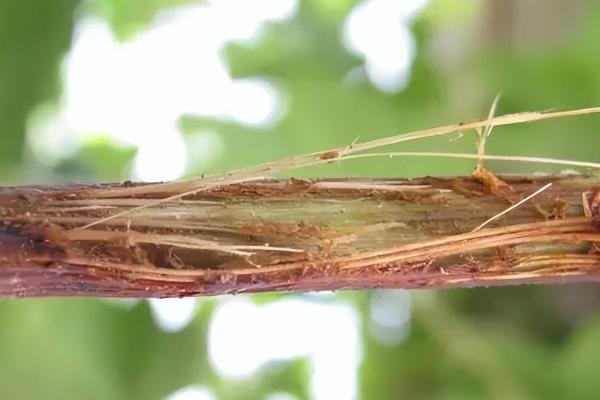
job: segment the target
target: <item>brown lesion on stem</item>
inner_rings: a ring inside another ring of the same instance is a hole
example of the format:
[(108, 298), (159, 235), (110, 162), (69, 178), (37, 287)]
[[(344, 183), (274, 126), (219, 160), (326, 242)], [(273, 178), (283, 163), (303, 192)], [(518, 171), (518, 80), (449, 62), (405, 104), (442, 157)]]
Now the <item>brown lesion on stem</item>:
[(553, 204), (550, 209), (544, 209), (539, 203), (532, 199), (532, 204), (536, 213), (537, 213), (542, 217), (547, 220), (552, 220), (561, 219), (565, 218), (566, 214), (566, 208), (568, 207), (568, 203), (560, 198), (561, 197), (556, 197)]
[(487, 192), (496, 196), (504, 198), (508, 201), (513, 193), (512, 187), (503, 180), (499, 178), (493, 173), (485, 168), (482, 163), (478, 164), (473, 172), (473, 176), (483, 187)]
[[(477, 232), (472, 229), (507, 208), (507, 199), (490, 190), (476, 177), (404, 179), (371, 179), (261, 180), (217, 186), (147, 208), (139, 207), (170, 195), (130, 184), (126, 187), (136, 189), (132, 195), (105, 196), (116, 185), (64, 187), (5, 188), (0, 190), (0, 296), (83, 296), (150, 297), (201, 295), (268, 290), (312, 290), (383, 287), (445, 287), (595, 280), (600, 274), (600, 255), (591, 249), (600, 239), (595, 223), (599, 210), (596, 194), (588, 196), (592, 218), (584, 216), (581, 194), (599, 187), (597, 179), (573, 175), (568, 177), (501, 177), (515, 198), (522, 198), (548, 182), (554, 183), (548, 190)], [(82, 230), (89, 223), (117, 214), (121, 215)], [(554, 217), (540, 215), (538, 208), (551, 211)]]
[(600, 189), (596, 188), (592, 191), (586, 192), (584, 195), (584, 200), (591, 218), (594, 224), (599, 231), (600, 229)]

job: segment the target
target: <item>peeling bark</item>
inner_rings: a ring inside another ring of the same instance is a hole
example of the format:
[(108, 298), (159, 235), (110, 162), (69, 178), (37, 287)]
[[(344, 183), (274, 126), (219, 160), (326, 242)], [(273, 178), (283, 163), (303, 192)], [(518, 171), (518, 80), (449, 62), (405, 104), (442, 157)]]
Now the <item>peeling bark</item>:
[[(140, 297), (175, 297), (247, 292), (379, 288), (437, 288), (594, 281), (600, 278), (599, 223), (598, 178), (577, 175), (556, 177), (501, 177), (507, 185), (493, 190), (480, 179), (465, 177), (406, 179), (374, 179), (264, 180), (212, 186), (182, 198), (155, 204), (155, 200), (174, 196), (168, 185), (133, 184), (51, 187), (0, 188), (0, 297), (71, 296)], [(552, 187), (481, 230), (472, 231), (482, 223), (552, 181)], [(85, 225), (128, 210), (134, 210), (84, 229)]]

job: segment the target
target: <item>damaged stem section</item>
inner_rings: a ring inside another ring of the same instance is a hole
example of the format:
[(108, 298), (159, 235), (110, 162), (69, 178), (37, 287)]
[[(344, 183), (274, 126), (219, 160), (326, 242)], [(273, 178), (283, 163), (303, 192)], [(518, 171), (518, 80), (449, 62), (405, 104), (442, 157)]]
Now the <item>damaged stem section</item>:
[[(556, 177), (501, 177), (507, 186), (499, 193), (475, 177), (384, 179), (255, 180), (210, 187), (171, 201), (156, 201), (177, 195), (152, 184), (51, 187), (0, 188), (0, 297), (73, 296), (132, 297), (176, 297), (264, 291), (312, 291), (336, 289), (461, 287), (589, 281), (600, 279), (600, 261), (597, 196), (598, 178), (577, 175)], [(477, 231), (478, 226), (551, 182), (548, 189)]]

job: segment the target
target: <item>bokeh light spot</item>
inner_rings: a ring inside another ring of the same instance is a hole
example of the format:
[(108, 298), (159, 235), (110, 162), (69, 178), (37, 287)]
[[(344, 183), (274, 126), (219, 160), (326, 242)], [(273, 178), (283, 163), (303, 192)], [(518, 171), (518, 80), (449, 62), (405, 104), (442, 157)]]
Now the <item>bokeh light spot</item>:
[(169, 298), (167, 299), (150, 299), (149, 302), (153, 318), (158, 327), (164, 331), (169, 332), (176, 332), (186, 327), (193, 319), (197, 310), (197, 299), (193, 298)]

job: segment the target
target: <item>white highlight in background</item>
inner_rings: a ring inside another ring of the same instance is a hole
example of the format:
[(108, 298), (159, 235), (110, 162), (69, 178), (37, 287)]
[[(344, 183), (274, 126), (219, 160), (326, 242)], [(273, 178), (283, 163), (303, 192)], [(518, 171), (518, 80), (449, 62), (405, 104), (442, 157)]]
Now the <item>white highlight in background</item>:
[(298, 399), (294, 396), (288, 393), (281, 392), (277, 392), (269, 395), (263, 400), (296, 400)]
[(221, 35), (228, 37), (230, 40), (247, 41), (255, 41), (259, 39), (261, 32), (262, 25), (266, 22), (271, 21), (284, 21), (293, 17), (298, 9), (298, 0), (246, 0), (242, 1), (236, 0), (209, 0), (216, 17), (223, 22)]
[(371, 320), (369, 324), (369, 333), (381, 344), (387, 346), (395, 346), (400, 344), (408, 337), (410, 328), (411, 308), (411, 299), (409, 291), (398, 289), (399, 290), (378, 290), (373, 292), (370, 299), (370, 314)]
[(188, 161), (187, 157), (188, 155), (184, 139), (180, 133), (170, 127), (159, 130), (155, 127), (152, 131), (147, 132), (148, 138), (142, 143), (138, 144), (138, 150), (134, 160), (133, 169), (133, 176), (135, 180), (148, 181), (162, 181), (175, 180), (183, 175)]
[(194, 318), (196, 314), (198, 304), (196, 298), (177, 298), (155, 299), (150, 299), (149, 302), (152, 316), (157, 326), (162, 330), (168, 332), (176, 332), (185, 328)]
[(235, 81), (235, 84), (231, 87), (230, 102), (227, 116), (237, 122), (244, 125), (260, 127), (265, 127), (273, 125), (284, 114), (282, 97), (277, 89), (269, 82), (263, 79), (244, 79)]
[(370, 80), (377, 88), (385, 92), (395, 92), (404, 88), (408, 82), (412, 62), (414, 58), (415, 48), (414, 40), (408, 28), (410, 21), (426, 4), (428, 0), (364, 0), (352, 9), (344, 24), (343, 33), (343, 43), (352, 52), (365, 58), (365, 69)]
[(216, 400), (214, 393), (205, 387), (198, 385), (191, 385), (180, 389), (171, 394), (167, 396), (166, 400)]
[(359, 314), (349, 305), (332, 305), (297, 299), (279, 301), (261, 306), (257, 306), (247, 301), (237, 300), (223, 302), (215, 312), (209, 330), (209, 358), (218, 372), (227, 377), (244, 377), (249, 376), (269, 361), (290, 359), (298, 357), (311, 357), (313, 368), (311, 383), (311, 389), (314, 399), (354, 399), (357, 395), (357, 369), (361, 358), (360, 327)]

